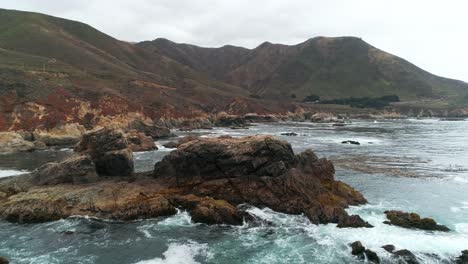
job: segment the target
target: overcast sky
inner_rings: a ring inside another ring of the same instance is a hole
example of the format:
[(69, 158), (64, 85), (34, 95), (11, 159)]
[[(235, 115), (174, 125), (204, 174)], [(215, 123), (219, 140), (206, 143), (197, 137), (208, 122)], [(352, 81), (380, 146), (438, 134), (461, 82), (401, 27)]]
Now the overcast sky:
[(374, 46), (404, 58), (437, 75), (468, 81), (468, 1), (464, 0), (283, 0), (66, 0), (2, 0), (0, 4), (1, 8), (35, 11), (84, 22), (118, 39), (129, 41), (151, 40), (162, 36), (173, 41), (215, 47), (230, 44), (252, 48), (265, 41), (276, 43), (295, 44), (316, 36), (359, 36)]

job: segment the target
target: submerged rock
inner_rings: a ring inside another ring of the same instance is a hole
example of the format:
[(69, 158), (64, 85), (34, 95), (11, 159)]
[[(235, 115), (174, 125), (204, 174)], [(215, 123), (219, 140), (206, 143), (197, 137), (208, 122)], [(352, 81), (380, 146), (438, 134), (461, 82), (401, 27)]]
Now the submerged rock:
[(229, 138), (201, 139), (184, 144), (163, 158), (163, 160), (155, 165), (154, 176), (172, 186), (190, 189), (190, 192), (199, 196), (207, 196), (226, 201), (236, 205), (245, 203), (262, 207), (266, 206), (274, 210), (287, 213), (298, 214), (305, 213), (313, 223), (337, 223), (350, 216), (343, 210), (349, 205), (361, 204), (367, 202), (362, 195), (344, 183), (333, 180), (334, 169), (332, 163), (325, 159), (318, 159), (311, 151), (296, 156), (287, 142), (275, 139), (270, 136), (252, 136), (241, 138)]
[(292, 132), (288, 132), (286, 133), (281, 133), (281, 135), (286, 136), (296, 136), (299, 134)]
[(347, 144), (360, 145), (360, 142), (351, 140), (346, 140), (348, 141), (343, 141), (340, 143), (344, 144)]
[(393, 211), (386, 211), (384, 212), (390, 221), (385, 221), (384, 224), (394, 225), (406, 228), (412, 228), (426, 230), (442, 231), (446, 232), (451, 230), (449, 228), (443, 225), (438, 225), (433, 219), (429, 218), (421, 218), (418, 214), (414, 213), (406, 213), (406, 212), (391, 210)]
[(75, 152), (90, 155), (95, 164), (96, 170), (99, 175), (108, 176), (128, 176), (132, 174), (134, 167), (132, 151), (128, 147), (127, 139), (121, 130), (116, 130), (108, 128), (104, 128), (89, 132), (83, 135), (82, 140), (75, 147)]

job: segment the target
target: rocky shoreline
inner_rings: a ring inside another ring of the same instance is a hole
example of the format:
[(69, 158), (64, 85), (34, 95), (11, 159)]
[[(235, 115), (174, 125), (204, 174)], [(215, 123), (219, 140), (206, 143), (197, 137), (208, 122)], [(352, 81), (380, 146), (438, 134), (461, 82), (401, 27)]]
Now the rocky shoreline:
[[(28, 174), (0, 179), (0, 218), (9, 222), (24, 223), (35, 223), (52, 221), (77, 215), (124, 221), (174, 215), (180, 209), (190, 213), (192, 221), (206, 224), (257, 225), (256, 218), (245, 211), (242, 205), (247, 204), (262, 208), (267, 207), (275, 211), (291, 214), (303, 214), (314, 224), (334, 223), (339, 228), (373, 228), (358, 215), (350, 215), (345, 211), (348, 206), (366, 204), (366, 200), (358, 191), (334, 178), (334, 166), (331, 161), (317, 157), (310, 149), (296, 155), (288, 142), (266, 135), (261, 135), (238, 138), (223, 136), (216, 138), (202, 138), (190, 136), (168, 143), (168, 147), (177, 148), (154, 165), (154, 170), (142, 173), (134, 173), (133, 155), (134, 141), (128, 137), (129, 132), (112, 126), (85, 132), (74, 147), (74, 155), (59, 163), (49, 163)], [(431, 218), (421, 218), (418, 214), (395, 211), (386, 211), (389, 224), (406, 228), (450, 232), (447, 227), (438, 224)], [(379, 257), (372, 251), (355, 242), (352, 250), (358, 259), (379, 263)], [(142, 133), (153, 140), (162, 134), (158, 134), (147, 124), (135, 123), (130, 134)], [(396, 260), (417, 261), (412, 253), (385, 246)], [(464, 260), (466, 254), (459, 257), (460, 261)]]
[[(177, 129), (180, 131), (190, 131), (198, 129), (211, 129), (215, 127), (227, 127), (232, 129), (247, 128), (253, 124), (258, 123), (287, 122), (302, 122), (329, 123), (336, 127), (343, 127), (353, 119), (377, 120), (386, 119), (404, 119), (409, 117), (393, 112), (385, 112), (377, 114), (347, 114), (343, 115), (326, 112), (317, 112), (297, 111), (293, 113), (289, 112), (285, 114), (267, 115), (252, 114), (240, 115), (231, 115), (224, 112), (213, 115), (208, 115), (203, 117), (189, 118), (161, 118), (153, 121), (139, 116), (128, 118), (120, 117), (118, 121), (102, 124), (95, 124), (95, 126), (86, 126), (76, 123), (59, 125), (51, 129), (44, 129), (38, 128), (31, 131), (20, 130), (16, 131), (0, 132), (0, 153), (28, 152), (53, 148), (71, 147), (80, 141), (84, 133), (88, 131), (104, 127), (111, 127), (117, 129), (121, 129), (125, 134), (131, 150), (135, 152), (156, 150), (155, 140), (175, 136), (171, 133), (171, 129)], [(466, 120), (462, 118), (457, 118), (457, 121)], [(294, 134), (284, 134), (287, 136), (294, 136)]]
[(9, 221), (24, 223), (50, 221), (74, 215), (86, 215), (112, 219), (126, 220), (155, 217), (174, 214), (177, 208), (187, 209), (195, 221), (214, 224), (241, 224), (250, 217), (236, 206), (244, 203), (292, 214), (304, 214), (314, 223), (336, 223), (343, 227), (371, 227), (358, 216), (349, 216), (344, 209), (349, 206), (367, 203), (361, 194), (342, 182), (334, 181), (334, 165), (326, 159), (320, 159), (310, 150), (295, 156), (289, 143), (267, 136), (254, 136), (237, 139), (229, 137), (210, 139), (196, 139), (183, 144), (156, 164), (153, 172), (133, 174), (133, 161), (127, 140), (123, 131), (106, 128), (86, 133), (75, 148), (75, 155), (61, 163), (49, 163), (29, 174), (0, 180), (0, 217)]

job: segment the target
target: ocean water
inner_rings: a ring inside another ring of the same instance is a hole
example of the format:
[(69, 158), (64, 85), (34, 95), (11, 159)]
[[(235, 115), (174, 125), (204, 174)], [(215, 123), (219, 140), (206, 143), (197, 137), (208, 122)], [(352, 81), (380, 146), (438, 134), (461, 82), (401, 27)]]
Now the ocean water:
[[(144, 264), (163, 263), (360, 263), (350, 255), (349, 243), (359, 240), (368, 248), (378, 253), (384, 263), (392, 263), (392, 257), (380, 247), (387, 244), (393, 244), (399, 249), (409, 249), (424, 263), (448, 263), (468, 246), (468, 122), (428, 120), (354, 121), (344, 127), (335, 127), (330, 124), (292, 123), (259, 124), (249, 129), (234, 130), (228, 129), (201, 130), (193, 132), (205, 137), (224, 135), (240, 136), (256, 134), (272, 134), (289, 141), (297, 153), (311, 147), (320, 157), (327, 157), (336, 163), (336, 178), (349, 184), (363, 193), (370, 204), (348, 208), (350, 213), (359, 215), (372, 224), (375, 228), (339, 229), (334, 224), (322, 225), (313, 225), (303, 215), (287, 215), (264, 208), (248, 207), (251, 213), (273, 222), (273, 226), (210, 226), (192, 223), (188, 212), (181, 211), (175, 216), (131, 222), (109, 221), (83, 217), (74, 217), (49, 223), (24, 225), (0, 222), (0, 254), (8, 257), (14, 263), (136, 263)], [(415, 212), (435, 219), (440, 223), (448, 226), (452, 231), (447, 233), (406, 229), (382, 224), (385, 219), (384, 210), (395, 209)], [(32, 170), (42, 163), (61, 159), (71, 154), (68, 150), (46, 153), (30, 153), (27, 158), (20, 155), (0, 155), (0, 177)], [(140, 171), (150, 170), (156, 162), (172, 150), (162, 148), (158, 151), (135, 153), (136, 169)], [(358, 140), (362, 145), (340, 144), (345, 140)], [(289, 137), (281, 136), (285, 132), (296, 132), (298, 136)], [(64, 231), (75, 231), (71, 235)], [(188, 133), (177, 132), (182, 136)]]

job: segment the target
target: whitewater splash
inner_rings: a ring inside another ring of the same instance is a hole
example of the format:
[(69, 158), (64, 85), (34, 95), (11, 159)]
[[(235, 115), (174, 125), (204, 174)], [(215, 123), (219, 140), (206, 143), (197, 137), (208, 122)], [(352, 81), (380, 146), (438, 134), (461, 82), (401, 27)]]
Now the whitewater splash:
[(15, 176), (23, 174), (28, 173), (28, 171), (22, 170), (0, 170), (0, 178), (8, 177), (11, 176)]
[(150, 260), (146, 260), (135, 263), (137, 264), (197, 264), (201, 263), (196, 260), (196, 257), (200, 257), (204, 259), (210, 258), (207, 244), (201, 244), (191, 241), (187, 241), (189, 242), (183, 244), (177, 243), (172, 243), (168, 245), (168, 249), (163, 253), (163, 257), (159, 258), (155, 258)]

